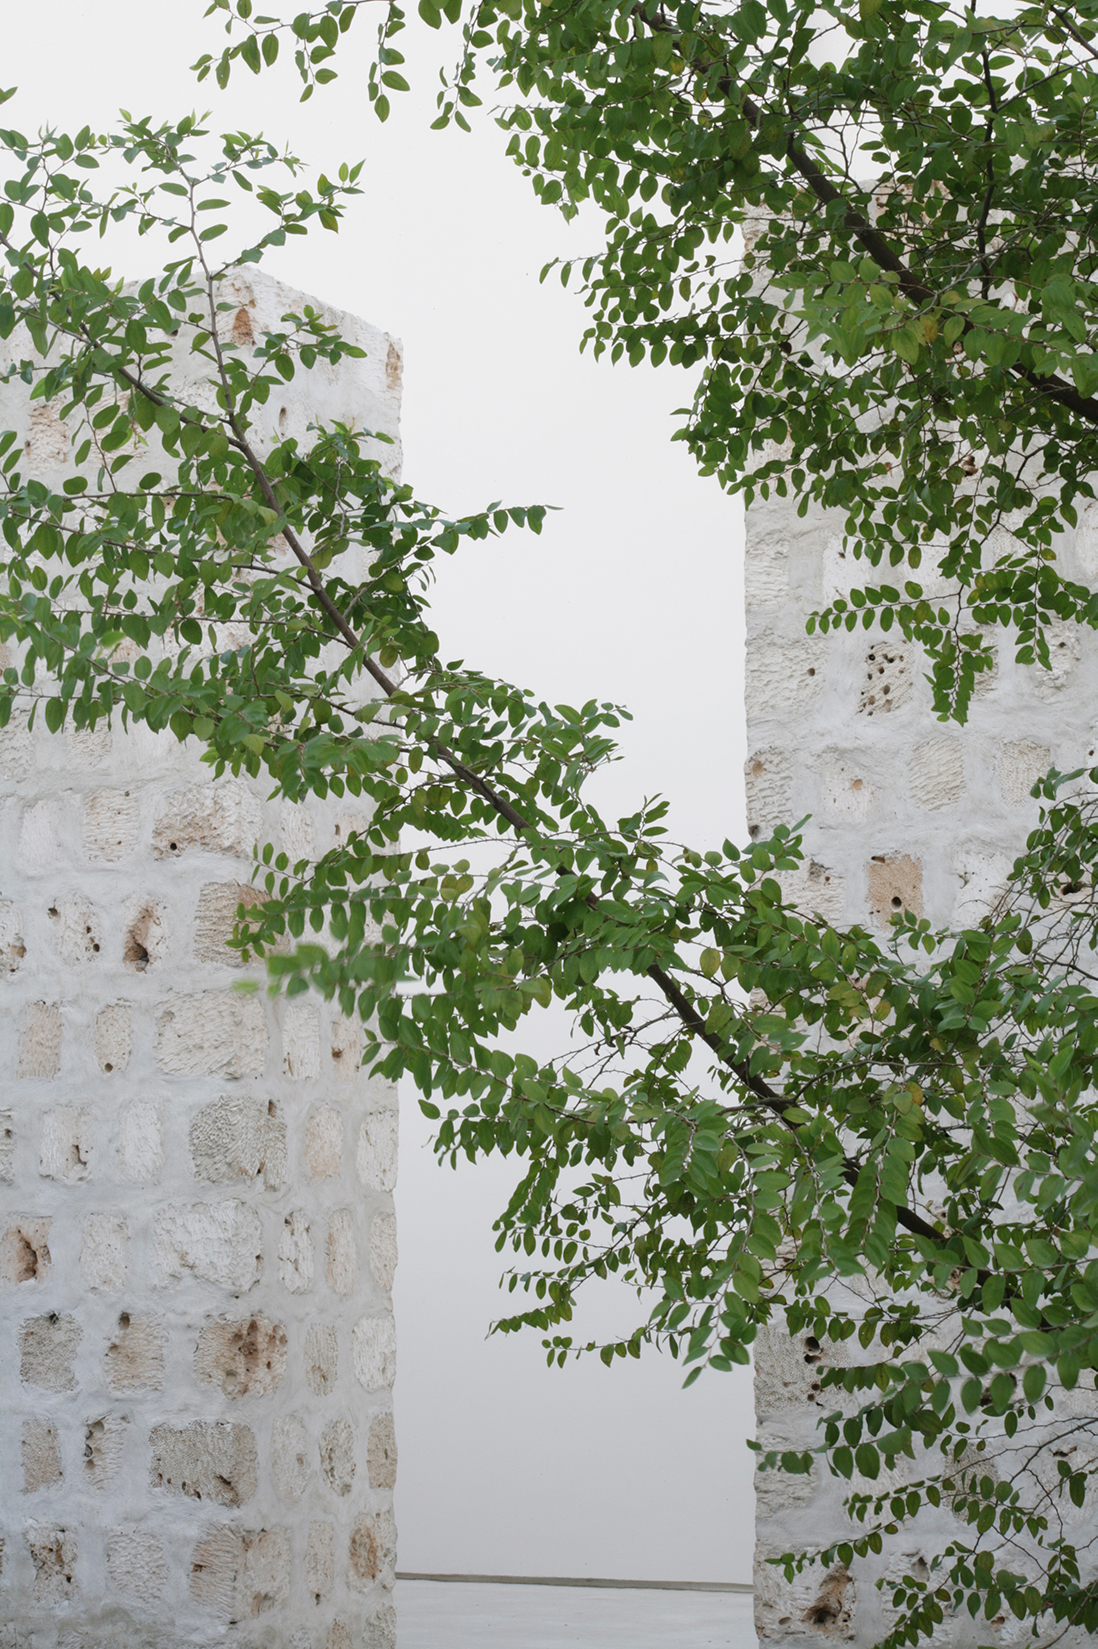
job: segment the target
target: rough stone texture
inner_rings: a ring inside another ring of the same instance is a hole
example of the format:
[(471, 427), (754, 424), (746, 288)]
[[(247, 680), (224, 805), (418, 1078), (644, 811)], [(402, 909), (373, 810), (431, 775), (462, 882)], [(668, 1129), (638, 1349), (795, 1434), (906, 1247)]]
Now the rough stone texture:
[(164, 1425), (154, 1427), (150, 1435), (152, 1481), (157, 1487), (235, 1509), (250, 1500), (256, 1490), (258, 1461), (254, 1434), (248, 1426), (223, 1422), (200, 1421), (180, 1430)]
[(161, 1318), (149, 1316), (132, 1316), (127, 1312), (121, 1312), (105, 1354), (105, 1370), (107, 1385), (113, 1392), (123, 1392), (160, 1389), (164, 1375), (165, 1329)]
[(203, 1327), (193, 1359), (196, 1378), (214, 1384), (228, 1397), (265, 1396), (277, 1388), (285, 1375), (287, 1338), (285, 1328), (258, 1314), (250, 1318), (215, 1322)]
[[(54, 736), (18, 717), (0, 732), (0, 828), (4, 881), (0, 912), (0, 1079), (0, 1298), (6, 1354), (0, 1362), (0, 1649), (366, 1649), (391, 1645), (392, 1497), (371, 1428), (388, 1412), (394, 1363), (389, 1296), (394, 1262), (395, 1093), (361, 1071), (362, 1032), (314, 997), (287, 1003), (233, 988), (263, 974), (224, 946), (239, 903), (252, 900), (253, 845), (268, 840), (296, 861), (323, 853), (356, 823), (346, 800), (279, 806), (266, 780), (212, 779), (195, 746), (139, 728)], [(368, 357), (296, 379), (263, 414), (303, 442), (318, 417), (396, 434), (400, 355), (384, 336), (353, 320), (347, 323)], [(19, 381), (0, 381), (0, 428), (11, 427), (57, 488), (65, 478), (66, 432), (51, 411), (29, 404)], [(298, 299), (262, 276), (234, 279), (226, 335), (276, 325)], [(0, 343), (0, 377), (25, 346)]]
[(44, 1281), (50, 1264), (50, 1256), (48, 1244), (50, 1222), (46, 1219), (24, 1219), (13, 1220), (0, 1235), (0, 1282), (7, 1284), (18, 1284)]
[[(1017, 664), (1004, 637), (996, 669), (982, 679), (964, 728), (946, 727), (934, 715), (922, 654), (895, 636), (844, 630), (809, 638), (804, 627), (810, 612), (881, 575), (843, 543), (843, 520), (814, 508), (799, 518), (792, 504), (773, 495), (747, 513), (747, 818), (756, 839), (807, 815), (804, 867), (782, 877), (785, 894), (830, 923), (867, 924), (883, 934), (891, 917), (904, 908), (937, 924), (975, 925), (998, 898), (1038, 813), (1030, 787), (1051, 765), (1066, 772), (1098, 761), (1098, 636), (1073, 626), (1054, 627), (1051, 671)], [(875, 1584), (882, 1575), (927, 1577), (929, 1563), (959, 1531), (949, 1508), (925, 1509), (914, 1527), (886, 1540), (882, 1555), (829, 1570), (807, 1569), (791, 1584), (767, 1560), (791, 1549), (817, 1549), (848, 1535), (841, 1482), (815, 1472), (805, 1476), (757, 1475), (756, 1625), (761, 1640), (873, 1644), (893, 1625), (890, 1600)], [(806, 1449), (818, 1442), (817, 1421), (835, 1402), (820, 1386), (821, 1365), (859, 1352), (773, 1331), (761, 1333), (754, 1349), (758, 1438), (764, 1449)], [(1059, 543), (1058, 563), (1067, 578), (1098, 579), (1098, 507), (1092, 504)], [(1004, 1622), (977, 1623), (949, 1615), (934, 1635), (949, 1645), (1016, 1642), (1009, 1613)], [(381, 1184), (380, 1135), (368, 1117), (356, 1158), (363, 1184)], [(361, 1321), (353, 1332), (353, 1367), (368, 1389), (375, 1357)], [(928, 553), (919, 575), (929, 595), (945, 597), (949, 590)], [(386, 1240), (372, 1225), (370, 1263), (381, 1283)], [(1090, 1539), (1095, 1508), (1059, 1511)]]
[(50, 1421), (36, 1419), (24, 1421), (22, 1428), (22, 1461), (24, 1477), (23, 1493), (31, 1494), (60, 1482), (63, 1477), (56, 1426)]
[(368, 1438), (367, 1459), (370, 1484), (373, 1489), (393, 1489), (396, 1479), (397, 1447), (392, 1413), (385, 1413), (378, 1416), (371, 1425)]

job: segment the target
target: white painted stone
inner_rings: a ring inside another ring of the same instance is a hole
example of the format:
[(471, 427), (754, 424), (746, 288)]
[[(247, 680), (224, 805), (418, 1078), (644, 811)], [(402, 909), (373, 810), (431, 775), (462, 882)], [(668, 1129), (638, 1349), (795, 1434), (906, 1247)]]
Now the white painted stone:
[(398, 1133), (398, 1116), (395, 1110), (370, 1113), (361, 1124), (356, 1155), (356, 1165), (359, 1178), (365, 1188), (391, 1192), (396, 1184)]
[(285, 1217), (279, 1242), (278, 1255), (279, 1278), (292, 1294), (303, 1294), (311, 1288), (315, 1268), (313, 1238), (308, 1216), (302, 1209), (290, 1213)]
[[(773, 498), (748, 510), (745, 578), (758, 603), (747, 611), (746, 699), (748, 824), (756, 837), (805, 812), (803, 868), (780, 876), (785, 897), (837, 924), (871, 924), (886, 939), (891, 918), (905, 908), (938, 924), (975, 925), (995, 906), (1038, 813), (1029, 789), (1054, 763), (1062, 770), (1098, 763), (1098, 637), (1086, 629), (1056, 624), (1050, 629), (1051, 670), (1015, 664), (1009, 635), (990, 633), (999, 654), (996, 669), (981, 677), (968, 722), (946, 726), (933, 713), (923, 654), (893, 631), (840, 630), (809, 640), (804, 627), (813, 608), (881, 575), (842, 547), (842, 515), (812, 509), (800, 520), (792, 503)], [(756, 1473), (757, 1549), (755, 1615), (760, 1642), (795, 1638), (816, 1647), (848, 1641), (866, 1649), (892, 1629), (891, 1604), (876, 1581), (905, 1572), (944, 1549), (958, 1528), (949, 1508), (926, 1508), (876, 1556), (854, 1560), (850, 1573), (809, 1569), (790, 1584), (768, 1559), (849, 1537), (841, 1482), (818, 1470), (808, 1476)], [(821, 1387), (823, 1363), (861, 1355), (857, 1341), (819, 1346), (772, 1329), (759, 1335), (754, 1352), (758, 1437), (764, 1449), (811, 1448), (821, 1413), (859, 1401)], [(934, 1638), (958, 1649), (984, 1635), (1006, 1645), (1016, 1638), (1012, 1618), (977, 1628), (949, 1612)], [(1067, 576), (1077, 576), (1071, 557), (1092, 582), (1098, 570), (1098, 507), (1091, 505), (1065, 557)], [(945, 593), (938, 567), (941, 546), (932, 546), (916, 578), (929, 592)], [(388, 1274), (371, 1224), (371, 1267), (380, 1280)], [(1089, 1538), (1098, 1504), (1072, 1513)], [(1094, 1393), (1079, 1391), (1072, 1398), (1094, 1415)], [(902, 1488), (905, 1466), (877, 1486)], [(1009, 530), (1003, 530), (994, 549), (1010, 552)], [(862, 1296), (852, 1290), (848, 1299), (857, 1313)]]
[(91, 1129), (90, 1113), (87, 1108), (64, 1106), (49, 1110), (42, 1119), (40, 1166), (41, 1176), (70, 1183), (88, 1178), (91, 1151), (90, 1137)]
[(216, 1075), (239, 1077), (262, 1074), (268, 1049), (268, 1033), (262, 1003), (257, 997), (210, 991), (196, 995), (174, 997), (161, 1008), (156, 1021), (158, 1069), (166, 1075)]
[(320, 1017), (318, 1009), (310, 1003), (295, 1001), (287, 1006), (283, 1023), (283, 1069), (285, 1074), (302, 1081), (316, 1078), (320, 1073)]
[(352, 1212), (346, 1208), (333, 1211), (329, 1218), (326, 1248), (326, 1265), (328, 1285), (335, 1294), (346, 1298), (352, 1293), (356, 1279), (356, 1247)]
[(164, 1284), (189, 1274), (240, 1293), (248, 1291), (259, 1279), (262, 1262), (262, 1237), (259, 1217), (250, 1205), (234, 1198), (218, 1203), (169, 1204), (156, 1212), (154, 1228), (154, 1249), (159, 1281)]
[[(355, 1170), (364, 1108), (383, 1113), (395, 1097), (361, 1072), (362, 1026), (337, 1018), (316, 998), (270, 1003), (260, 968), (225, 948), (239, 902), (249, 902), (255, 843), (307, 860), (363, 825), (365, 812), (347, 800), (280, 805), (268, 779), (212, 778), (197, 746), (138, 726), (52, 736), (21, 718), (0, 731), (0, 818), (7, 844), (0, 916), (0, 1072), (6, 1084), (0, 1116), (0, 1297), (7, 1311), (8, 1357), (0, 1360), (0, 1649), (232, 1649), (388, 1649), (391, 1539), (376, 1518), (389, 1510), (393, 1488), (365, 1466), (377, 1398), (365, 1415), (351, 1339), (363, 1317), (388, 1318), (394, 1239), (390, 1162), (364, 1187)], [(367, 358), (299, 377), (273, 398), (262, 416), (306, 441), (309, 422), (338, 419), (397, 435), (400, 350), (375, 330), (343, 317)], [(51, 411), (29, 405), (21, 382), (0, 380), (0, 427), (16, 428), (31, 460), (58, 466), (53, 485), (65, 479), (67, 434)], [(257, 337), (300, 300), (256, 272), (229, 279), (225, 337)], [(184, 393), (202, 394), (183, 338)], [(326, 1439), (334, 1485), (325, 1475), (320, 1443), (330, 1420), (345, 1422)], [(400, 447), (371, 448), (390, 467)]]
[(304, 1424), (297, 1414), (282, 1415), (275, 1423), (272, 1435), (272, 1463), (275, 1481), (279, 1493), (286, 1499), (297, 1501), (305, 1491), (311, 1474), (309, 1439)]
[(311, 1110), (306, 1127), (304, 1159), (306, 1171), (310, 1179), (316, 1180), (340, 1176), (342, 1169), (342, 1159), (344, 1132), (343, 1116), (336, 1108), (328, 1104), (320, 1104)]
[(398, 1258), (396, 1219), (387, 1209), (375, 1214), (371, 1222), (369, 1235), (370, 1253), (370, 1267), (378, 1287), (385, 1293), (390, 1293), (393, 1282)]
[(159, 1180), (164, 1161), (163, 1137), (159, 1106), (152, 1101), (134, 1100), (123, 1112), (119, 1129), (118, 1162), (120, 1171), (127, 1180), (154, 1184)]
[(1036, 805), (1030, 793), (1035, 782), (1048, 771), (1052, 764), (1051, 750), (1030, 739), (1003, 743), (999, 758), (999, 781), (1003, 800), (1015, 807), (1027, 806), (1035, 811)]
[(129, 1268), (129, 1229), (125, 1220), (109, 1214), (92, 1214), (85, 1221), (82, 1239), (80, 1257), (81, 1276), (86, 1287), (90, 1289), (117, 1292), (123, 1288)]
[(391, 1386), (395, 1377), (396, 1357), (396, 1339), (394, 1322), (390, 1315), (376, 1317), (364, 1317), (354, 1327), (352, 1338), (352, 1356), (355, 1375), (366, 1390), (372, 1391)]

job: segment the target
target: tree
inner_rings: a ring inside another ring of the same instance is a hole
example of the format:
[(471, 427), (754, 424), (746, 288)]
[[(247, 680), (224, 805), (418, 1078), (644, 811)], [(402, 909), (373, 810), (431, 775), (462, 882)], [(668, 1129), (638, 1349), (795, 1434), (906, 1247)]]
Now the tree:
[[(893, 1642), (929, 1634), (949, 1607), (1098, 1625), (1098, 1592), (1057, 1525), (1059, 1498), (1082, 1504), (1093, 1468), (1066, 1463), (1050, 1489), (1040, 1472), (1066, 1426), (1077, 1435), (1095, 1423), (1066, 1413), (1064, 1395), (1098, 1367), (1095, 1138), (1098, 1029), (1089, 963), (1098, 823), (1082, 776), (1049, 776), (1041, 824), (999, 910), (981, 927), (939, 934), (902, 916), (887, 943), (785, 905), (775, 874), (798, 863), (794, 833), (742, 850), (665, 843), (660, 804), (604, 821), (583, 795), (584, 779), (610, 755), (620, 711), (538, 704), (475, 671), (442, 666), (425, 608), (424, 571), (465, 537), (503, 530), (538, 513), (494, 508), (457, 523), (386, 481), (362, 431), (318, 429), (309, 447), (258, 440), (254, 413), (275, 385), (348, 348), (314, 314), (291, 316), (246, 356), (219, 326), (218, 278), (283, 235), (337, 226), (356, 174), (301, 189), (293, 159), (235, 133), (213, 146), (193, 121), (159, 127), (127, 119), (115, 134), (0, 134), (13, 174), (0, 207), (0, 334), (14, 340), (31, 390), (73, 431), (75, 474), (59, 493), (26, 474), (12, 432), (2, 437), (0, 638), (15, 643), (0, 720), (29, 702), (53, 728), (135, 717), (199, 739), (214, 772), (266, 769), (287, 796), (345, 788), (373, 804), (370, 828), (318, 862), (290, 865), (265, 846), (256, 872), (269, 899), (241, 914), (238, 940), (292, 994), (313, 987), (367, 1026), (367, 1059), (390, 1076), (412, 1075), (445, 1155), (515, 1154), (517, 1188), (498, 1226), (529, 1302), (498, 1327), (540, 1329), (551, 1359), (579, 1350), (566, 1332), (578, 1288), (614, 1272), (637, 1284), (650, 1308), (634, 1334), (601, 1355), (664, 1343), (696, 1372), (747, 1360), (759, 1325), (775, 1319), (825, 1340), (861, 1337), (864, 1363), (826, 1376), (837, 1406), (810, 1452), (763, 1462), (850, 1481), (851, 1532), (828, 1555), (876, 1552), (925, 1502), (948, 1497), (970, 1524), (927, 1579), (898, 1582)], [(911, 558), (948, 528), (944, 567), (961, 585), (943, 619), (908, 588), (865, 595), (863, 615), (900, 623), (934, 649), (942, 709), (959, 715), (987, 642), (978, 626), (1013, 622), (1038, 656), (1048, 612), (1091, 619), (1090, 594), (1066, 587), (1047, 555), (1052, 532), (1087, 486), (1087, 391), (1060, 380), (1073, 323), (1031, 319), (1011, 259), (1050, 261), (1046, 284), (1084, 278), (1085, 219), (1047, 252), (1010, 226), (1038, 221), (998, 58), (1014, 52), (1030, 113), (1069, 72), (1032, 86), (1025, 63), (1044, 49), (1035, 22), (951, 33), (945, 13), (879, 11), (847, 27), (855, 70), (815, 68), (806, 23), (775, 8), (474, 19), (457, 83), (466, 103), (475, 53), (495, 47), (519, 86), (537, 61), (542, 109), (519, 104), (503, 120), (539, 130), (542, 193), (591, 188), (618, 226), (589, 271), (597, 344), (710, 362), (687, 431), (704, 462), (748, 493), (773, 484), (834, 503), (848, 486), (851, 529), (871, 561)], [(980, 224), (959, 192), (922, 186), (951, 79), (994, 98)], [(848, 198), (806, 211), (836, 173), (844, 119), (871, 124), (881, 112), (880, 154), (897, 155), (877, 222), (858, 225)], [(132, 292), (98, 271), (86, 242), (108, 219), (130, 217), (170, 254), (158, 278)], [(231, 179), (274, 214), (274, 228), (223, 262), (210, 261)], [(556, 998), (579, 1029), (569, 1056), (543, 1065), (514, 1050), (525, 1015)], [(1086, 127), (1086, 20), (1075, 148), (1051, 114), (1052, 136), (1032, 138), (1042, 166), (1081, 199)], [(760, 244), (769, 269), (722, 274), (697, 255), (709, 229), (729, 247), (737, 221), (768, 212)], [(917, 251), (921, 281), (948, 269), (953, 302), (880, 277), (877, 240)], [(665, 222), (634, 222), (623, 155), (637, 158), (636, 193), (675, 165)], [(748, 110), (774, 82), (802, 100), (800, 147)], [(322, 81), (335, 13), (295, 23), (306, 75)], [(234, 14), (250, 32), (230, 49), (255, 68), (272, 62), (281, 24)], [(863, 1321), (828, 1295), (833, 1280), (873, 1271), (878, 1301)], [(209, 400), (181, 394), (172, 367), (184, 345), (208, 364)], [(986, 568), (988, 534), (1007, 510), (1020, 548)], [(957, 251), (969, 230), (986, 243), (968, 288)], [(688, 280), (682, 314), (660, 309), (667, 278)], [(764, 440), (789, 438), (789, 454), (748, 466)], [(129, 168), (130, 181), (95, 188), (101, 163)], [(488, 840), (499, 845), (477, 874), (462, 854)], [(902, 1493), (875, 1488), (883, 1465), (902, 1467)], [(246, 626), (249, 644), (224, 651), (221, 625)], [(1012, 1480), (1002, 1442), (1033, 1454)], [(873, 266), (832, 257), (854, 238)], [(349, 574), (352, 546), (368, 550), (365, 580)], [(124, 637), (143, 654), (131, 672), (117, 647)], [(401, 847), (401, 833), (425, 833), (431, 846)]]

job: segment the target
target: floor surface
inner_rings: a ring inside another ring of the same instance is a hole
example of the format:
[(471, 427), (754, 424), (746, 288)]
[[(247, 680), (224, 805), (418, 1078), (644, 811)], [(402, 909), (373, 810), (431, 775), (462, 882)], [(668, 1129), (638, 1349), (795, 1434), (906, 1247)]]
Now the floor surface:
[(415, 1581), (396, 1582), (398, 1620), (398, 1649), (756, 1649), (751, 1594)]

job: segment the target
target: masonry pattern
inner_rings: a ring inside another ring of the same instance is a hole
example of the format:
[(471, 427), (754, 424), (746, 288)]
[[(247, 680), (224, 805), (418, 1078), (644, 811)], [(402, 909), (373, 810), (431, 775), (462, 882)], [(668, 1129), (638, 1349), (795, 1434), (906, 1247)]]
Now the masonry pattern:
[[(392, 1649), (396, 1441), (393, 1436), (396, 1092), (361, 1069), (361, 1029), (313, 997), (274, 1002), (226, 944), (239, 902), (250, 893), (254, 843), (271, 841), (293, 861), (321, 854), (366, 822), (362, 807), (339, 800), (288, 805), (269, 800), (270, 783), (212, 779), (194, 749), (140, 727), (53, 736), (15, 723), (0, 734), (0, 1293), (5, 1353), (0, 1368), (0, 1644), (5, 1649), (169, 1649), (239, 1643), (273, 1649)], [(336, 316), (370, 352), (318, 386), (332, 410), (364, 427), (398, 433), (399, 350), (373, 328)], [(250, 328), (273, 322), (299, 297), (254, 276), (231, 287)], [(23, 420), (26, 448), (51, 440), (60, 466), (65, 445), (37, 412), (7, 403), (0, 411)], [(309, 379), (273, 416), (305, 426), (316, 411)]]
[[(1029, 788), (1053, 764), (1064, 772), (1098, 762), (1098, 636), (1070, 625), (1053, 632), (1051, 672), (1016, 664), (1006, 636), (993, 677), (981, 680), (966, 727), (940, 722), (933, 713), (924, 659), (899, 636), (861, 629), (809, 636), (804, 627), (810, 612), (882, 575), (844, 549), (842, 518), (814, 509), (798, 518), (793, 501), (773, 496), (748, 510), (746, 564), (748, 757), (745, 768), (748, 827), (756, 840), (807, 815), (804, 866), (783, 878), (787, 895), (832, 923), (864, 924), (884, 931), (892, 914), (904, 907), (936, 924), (977, 922), (994, 901), (1038, 816)], [(876, 1589), (877, 1578), (928, 1573), (928, 1563), (962, 1529), (947, 1507), (927, 1511), (876, 1560), (856, 1563), (854, 1570), (808, 1571), (792, 1586), (766, 1560), (787, 1551), (824, 1546), (847, 1530), (839, 1480), (761, 1473), (757, 1478), (756, 1625), (761, 1640), (871, 1645), (893, 1622), (887, 1593)], [(757, 1435), (764, 1448), (804, 1449), (815, 1441), (817, 1419), (837, 1404), (818, 1384), (824, 1360), (842, 1360), (850, 1351), (771, 1330), (755, 1345)], [(1061, 543), (1060, 562), (1068, 577), (1098, 582), (1098, 509), (1092, 504)], [(951, 1644), (1020, 1642), (1029, 1629), (1008, 1614), (991, 1624), (949, 1617), (935, 1636)], [(1070, 1527), (1092, 1531), (1096, 1504), (1065, 1510)], [(944, 595), (948, 587), (925, 562), (919, 577), (929, 597)], [(1062, 1396), (1062, 1401), (1093, 1406), (1093, 1394)]]

